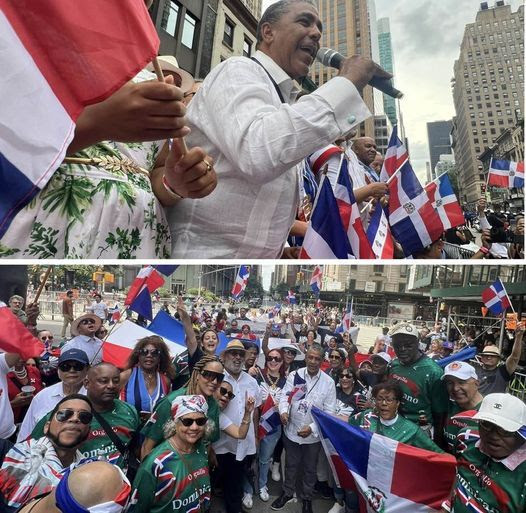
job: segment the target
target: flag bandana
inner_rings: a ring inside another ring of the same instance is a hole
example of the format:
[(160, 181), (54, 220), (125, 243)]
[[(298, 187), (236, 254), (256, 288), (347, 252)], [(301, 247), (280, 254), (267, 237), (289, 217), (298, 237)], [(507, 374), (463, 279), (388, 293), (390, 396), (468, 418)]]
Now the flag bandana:
[(524, 162), (517, 162), (491, 159), (488, 177), (488, 185), (504, 188), (524, 188)]
[(497, 279), (493, 284), (482, 292), (482, 299), (488, 309), (495, 315), (499, 315), (505, 311), (506, 309), (511, 307), (511, 303), (505, 288), (500, 279)]
[(231, 293), (234, 298), (237, 299), (241, 296), (246, 287), (250, 273), (250, 267), (248, 266), (242, 265), (240, 268), (233, 287)]
[(441, 220), (443, 227), (443, 231), (458, 226), (465, 224), (465, 219), (462, 209), (454, 192), (448, 175), (444, 173), (434, 181), (426, 185), (425, 189), (432, 204)]

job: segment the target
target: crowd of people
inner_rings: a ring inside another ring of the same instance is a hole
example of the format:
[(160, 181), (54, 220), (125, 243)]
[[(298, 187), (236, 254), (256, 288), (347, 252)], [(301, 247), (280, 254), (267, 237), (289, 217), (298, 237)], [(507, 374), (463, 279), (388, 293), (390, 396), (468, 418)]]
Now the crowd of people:
[[(277, 512), (290, 502), (301, 501), (303, 513), (312, 513), (312, 499), (317, 495), (334, 500), (331, 513), (358, 512), (358, 493), (340, 486), (324, 453), (312, 411), (313, 406), (350, 424), (427, 451), (452, 453), (458, 460), (457, 476), (450, 499), (444, 497), (444, 511), (466, 512), (465, 497), (486, 504), (488, 511), (521, 511), (525, 507), (526, 457), (526, 404), (505, 391), (521, 360), (524, 328), (519, 324), (503, 359), (493, 331), (477, 326), (466, 326), (454, 337), (442, 323), (393, 321), (373, 339), (356, 344), (359, 325), (343, 330), (339, 308), (314, 309), (302, 306), (288, 310), (207, 307), (188, 310), (180, 298), (173, 313), (184, 326), (186, 351), (174, 359), (162, 337), (153, 334), (138, 341), (125, 362), (118, 366), (102, 359), (103, 337), (97, 338), (107, 321), (93, 313), (85, 313), (71, 322), (72, 338), (59, 347), (50, 343), (50, 331), (37, 331), (49, 354), (23, 362), (17, 353), (0, 353), (0, 387), (9, 393), (0, 395), (1, 445), (0, 493), (3, 511), (41, 511), (50, 496), (75, 493), (74, 475), (108, 461), (120, 471), (99, 467), (122, 484), (114, 490), (126, 490), (126, 497), (112, 496), (110, 502), (133, 512), (209, 511), (211, 498), (222, 496), (226, 513), (238, 513), (256, 508), (258, 499), (269, 504)], [(467, 345), (477, 349), (477, 355), (469, 361), (455, 360), (455, 355)], [(271, 499), (269, 479), (281, 483), (281, 494)], [(228, 334), (228, 343), (220, 348), (221, 334)], [(92, 494), (106, 493), (104, 486)], [(15, 311), (21, 304), (11, 301)]]
[[(383, 158), (376, 150), (375, 139), (357, 136), (356, 127), (372, 115), (360, 95), (371, 79), (388, 79), (392, 76), (369, 59), (359, 55), (344, 59), (338, 75), (310, 94), (302, 94), (297, 81), (306, 76), (320, 46), (322, 26), (316, 4), (310, 0), (279, 0), (264, 11), (257, 29), (257, 51), (250, 57), (231, 57), (214, 68), (202, 82), (180, 68), (172, 55), (158, 58), (166, 81), (157, 81), (150, 65), (110, 97), (97, 104), (86, 107), (77, 121), (74, 140), (69, 145), (66, 159), (29, 205), (18, 213), (1, 240), (0, 256), (23, 258), (264, 258), (298, 258), (324, 169), (333, 188), (344, 160), (366, 232), (373, 212), (389, 203), (387, 184), (379, 179)], [(471, 248), (474, 258), (521, 258), (523, 254), (524, 219), (521, 214), (505, 217), (496, 214), (480, 217), (481, 247)], [(438, 258), (451, 254), (443, 250), (444, 240), (465, 243), (470, 228), (457, 227), (431, 241), (427, 247), (412, 254), (416, 258)], [(409, 256), (395, 240), (395, 259)]]

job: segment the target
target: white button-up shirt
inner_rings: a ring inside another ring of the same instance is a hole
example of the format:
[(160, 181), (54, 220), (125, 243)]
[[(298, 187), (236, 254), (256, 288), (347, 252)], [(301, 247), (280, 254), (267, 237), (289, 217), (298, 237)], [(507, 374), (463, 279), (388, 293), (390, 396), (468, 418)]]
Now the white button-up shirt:
[[(169, 210), (168, 218), (171, 229), (173, 245), (172, 258), (275, 258), (279, 256), (296, 215), (298, 203), (298, 163), (312, 152), (331, 142), (368, 117), (370, 113), (352, 82), (342, 77), (333, 78), (314, 92), (294, 103), (298, 91), (294, 81), (267, 55), (258, 51), (253, 55), (266, 69), (250, 59), (242, 57), (232, 57), (212, 69), (187, 110), (187, 119), (192, 132), (186, 139), (189, 147), (200, 145), (214, 160), (219, 184), (210, 196), (197, 200), (182, 200)], [(278, 86), (286, 103), (282, 103), (267, 71)]]
[[(17, 442), (20, 442), (26, 439), (31, 433), (38, 422), (48, 413), (53, 410), (53, 409), (60, 400), (66, 396), (63, 389), (63, 382), (59, 382), (43, 389), (37, 393), (31, 402), (21, 425), (17, 438)], [(86, 389), (82, 386), (78, 393), (81, 394), (86, 395)]]
[[(285, 434), (290, 440), (299, 444), (311, 444), (319, 441), (316, 425), (313, 419), (311, 411), (312, 407), (314, 406), (330, 414), (335, 414), (337, 409), (336, 396), (336, 389), (334, 380), (327, 374), (321, 370), (312, 378), (305, 367), (292, 372), (288, 375), (287, 380), (280, 398), (279, 409), (280, 414), (287, 413), (289, 414), (288, 422), (285, 428)], [(294, 376), (297, 374), (306, 381), (306, 391), (304, 397), (298, 400), (294, 400), (289, 404), (289, 395), (294, 387)], [(298, 430), (308, 425), (311, 427), (312, 432), (309, 436), (304, 438), (297, 435)]]
[(79, 349), (83, 351), (87, 354), (90, 364), (91, 365), (95, 365), (102, 362), (102, 341), (96, 337), (91, 337), (84, 335), (78, 335), (67, 342), (61, 349), (61, 353), (73, 348)]
[[(255, 407), (261, 406), (260, 390), (257, 381), (243, 370), (237, 380), (225, 370), (225, 380), (232, 385), (235, 396), (222, 413), (234, 424), (240, 426), (245, 412), (245, 394), (255, 398)], [(249, 427), (248, 433), (245, 439), (238, 440), (221, 431), (220, 439), (212, 445), (217, 454), (222, 454), (231, 453), (236, 455), (236, 460), (241, 461), (248, 455), (256, 454), (255, 432), (253, 422), (253, 416), (251, 416), (251, 423)]]

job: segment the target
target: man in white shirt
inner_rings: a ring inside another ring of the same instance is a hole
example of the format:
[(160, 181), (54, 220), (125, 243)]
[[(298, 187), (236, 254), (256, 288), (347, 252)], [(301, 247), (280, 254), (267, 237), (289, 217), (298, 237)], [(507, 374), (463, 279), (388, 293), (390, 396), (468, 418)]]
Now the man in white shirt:
[(87, 310), (91, 312), (98, 316), (103, 322), (107, 319), (108, 315), (108, 309), (107, 304), (103, 302), (100, 294), (95, 294), (94, 297), (95, 300)]
[(86, 377), (89, 366), (89, 362), (88, 357), (84, 351), (73, 348), (62, 352), (58, 361), (58, 372), (59, 382), (51, 386), (45, 388), (36, 394), (28, 409), (20, 427), (17, 438), (17, 442), (21, 442), (31, 435), (32, 430), (41, 419), (55, 407), (57, 403), (67, 396), (73, 394), (86, 394), (86, 390), (83, 385), (84, 378)]
[(256, 442), (255, 438), (259, 423), (258, 408), (261, 404), (260, 389), (256, 380), (243, 370), (246, 350), (240, 340), (233, 340), (228, 343), (221, 356), (224, 363), (225, 373), (224, 380), (231, 384), (235, 396), (223, 412), (235, 425), (242, 425), (245, 408), (246, 396), (255, 398), (255, 407), (246, 439), (236, 439), (221, 431), (220, 439), (212, 445), (217, 456), (220, 471), (226, 478), (223, 482), (223, 490), (226, 513), (240, 513), (243, 499), (243, 505), (248, 508), (252, 507), (252, 493), (246, 483), (246, 474), (256, 452)]
[(293, 498), (298, 476), (301, 484), (298, 496), (303, 500), (302, 513), (312, 513), (312, 497), (316, 480), (316, 468), (321, 445), (311, 411), (313, 406), (334, 415), (336, 411), (336, 389), (334, 380), (327, 374), (320, 369), (323, 358), (323, 349), (318, 343), (313, 343), (306, 354), (306, 368), (291, 372), (283, 389), (279, 404), (279, 411), (284, 428), (285, 468), (285, 478), (281, 495), (271, 505), (272, 510), (281, 510)]
[(73, 321), (71, 328), (71, 333), (75, 336), (62, 347), (61, 353), (73, 348), (80, 349), (85, 352), (88, 357), (90, 365), (96, 365), (102, 361), (102, 341), (94, 335), (102, 324), (101, 318), (94, 314), (84, 314)]
[(172, 207), (169, 216), (173, 241), (172, 258), (279, 258), (296, 214), (299, 199), (298, 164), (310, 153), (332, 142), (371, 115), (359, 93), (373, 75), (391, 77), (370, 60), (360, 56), (351, 57), (343, 62), (340, 75), (294, 103), (299, 92), (296, 79), (306, 76), (318, 50), (322, 26), (313, 0), (281, 0), (269, 7), (262, 16), (257, 31), (257, 50), (251, 60), (245, 57), (231, 57), (211, 70), (189, 106), (187, 120), (192, 132), (187, 138), (188, 146), (200, 146), (213, 158), (218, 179), (217, 189), (209, 197), (190, 202), (182, 200)]

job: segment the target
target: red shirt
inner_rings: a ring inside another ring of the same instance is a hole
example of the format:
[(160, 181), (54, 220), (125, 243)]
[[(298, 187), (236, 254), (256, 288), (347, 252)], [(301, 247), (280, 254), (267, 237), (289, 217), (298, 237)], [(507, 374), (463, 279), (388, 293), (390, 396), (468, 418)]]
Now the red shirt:
[[(20, 393), (23, 386), (18, 380), (14, 372), (10, 372), (7, 374), (8, 392), (8, 396), (10, 401), (12, 400)], [(29, 381), (26, 386), (30, 385), (35, 387), (35, 394), (43, 389), (40, 372), (37, 367), (26, 366)], [(28, 406), (13, 408), (14, 419), (16, 423), (21, 422), (27, 410)]]

